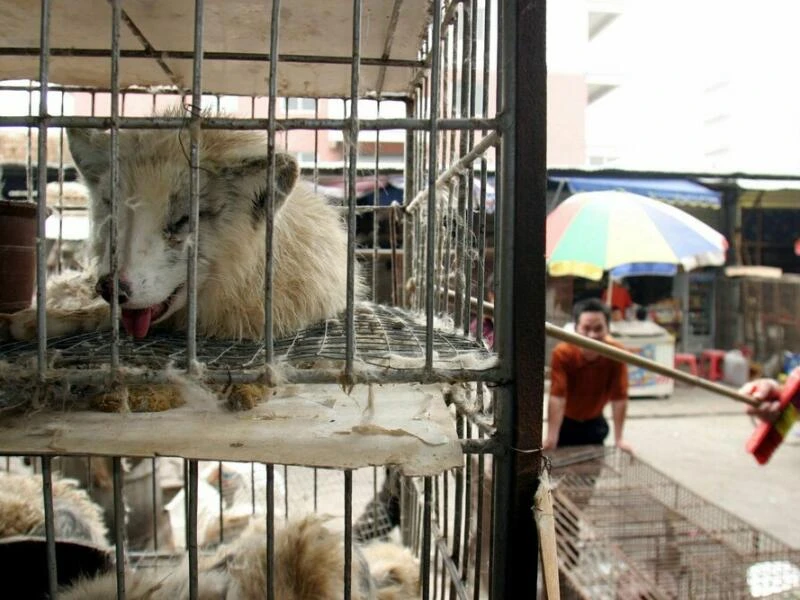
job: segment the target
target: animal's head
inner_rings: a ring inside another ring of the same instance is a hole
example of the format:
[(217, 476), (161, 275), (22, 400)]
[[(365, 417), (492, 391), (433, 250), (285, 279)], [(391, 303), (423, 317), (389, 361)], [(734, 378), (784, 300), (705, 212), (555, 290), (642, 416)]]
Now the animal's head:
[[(190, 189), (189, 140), (186, 131), (120, 131), (119, 142), (117, 213), (117, 260), (119, 279), (118, 294), (124, 328), (135, 337), (144, 337), (152, 324), (165, 320), (186, 305), (187, 262), (190, 249)], [(222, 254), (241, 253), (242, 239), (262, 239), (269, 194), (267, 183), (268, 161), (266, 139), (260, 132), (202, 131), (200, 147), (198, 254), (198, 290), (213, 277), (210, 268)], [(70, 152), (90, 192), (92, 220), (91, 250), (98, 269), (97, 291), (110, 303), (112, 295), (110, 220), (112, 191), (110, 149), (110, 133), (94, 130), (68, 130)], [(297, 161), (286, 154), (276, 154), (276, 167), (274, 205), (277, 211), (295, 184), (298, 173)], [(260, 232), (256, 237), (247, 234), (253, 230)], [(212, 236), (216, 243), (207, 243)], [(264, 252), (256, 247), (252, 252)]]

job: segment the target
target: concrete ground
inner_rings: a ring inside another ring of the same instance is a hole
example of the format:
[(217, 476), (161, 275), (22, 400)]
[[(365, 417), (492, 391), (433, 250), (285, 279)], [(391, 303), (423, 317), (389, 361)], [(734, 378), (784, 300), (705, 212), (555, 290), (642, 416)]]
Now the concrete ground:
[(709, 501), (795, 548), (800, 548), (800, 519), (796, 511), (800, 503), (800, 432), (800, 426), (790, 433), (766, 465), (760, 467), (744, 447), (754, 427), (751, 418), (745, 414), (744, 405), (710, 392), (679, 384), (669, 399), (630, 399), (625, 435), (638, 457)]

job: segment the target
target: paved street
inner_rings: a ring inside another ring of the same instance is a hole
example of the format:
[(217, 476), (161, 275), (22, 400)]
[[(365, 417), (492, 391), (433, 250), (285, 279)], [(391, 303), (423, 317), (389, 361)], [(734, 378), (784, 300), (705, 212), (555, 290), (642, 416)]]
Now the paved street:
[(633, 446), (638, 457), (711, 502), (795, 548), (800, 548), (800, 519), (797, 515), (797, 508), (800, 504), (800, 438), (792, 431), (766, 466), (759, 466), (743, 446), (754, 428), (750, 418), (744, 413), (744, 405), (703, 390), (679, 385), (670, 399), (634, 399), (630, 401), (625, 437)]

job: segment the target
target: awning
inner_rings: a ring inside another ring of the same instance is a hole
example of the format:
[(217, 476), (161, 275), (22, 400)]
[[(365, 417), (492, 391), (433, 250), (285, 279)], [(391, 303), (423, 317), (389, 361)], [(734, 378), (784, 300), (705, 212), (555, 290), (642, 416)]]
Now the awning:
[(552, 180), (565, 182), (572, 193), (591, 191), (620, 190), (635, 193), (667, 202), (673, 204), (688, 206), (695, 206), (718, 209), (721, 204), (721, 193), (689, 180), (683, 179), (662, 179), (590, 177), (552, 176)]
[(739, 197), (739, 204), (741, 208), (790, 209), (800, 209), (800, 180), (765, 180), (743, 179), (736, 179), (736, 184), (741, 190)]

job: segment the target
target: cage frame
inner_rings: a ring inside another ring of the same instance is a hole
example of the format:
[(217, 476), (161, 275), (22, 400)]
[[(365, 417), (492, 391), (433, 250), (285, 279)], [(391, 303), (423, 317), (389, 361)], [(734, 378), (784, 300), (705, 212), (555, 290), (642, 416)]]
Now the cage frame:
[[(414, 132), (428, 132), (434, 150), (428, 150), (428, 206), (435, 206), (437, 159), (436, 132), (451, 130), (495, 130), (502, 141), (498, 161), (498, 190), (507, 200), (498, 204), (497, 225), (504, 233), (501, 246), (496, 248), (497, 318), (499, 369), (487, 379), (494, 379), (496, 404), (495, 425), (492, 441), (468, 440), (463, 446), (468, 453), (494, 455), (491, 580), (492, 597), (533, 596), (536, 588), (536, 561), (531, 559), (530, 549), (539, 547), (530, 508), (537, 485), (540, 460), (544, 366), (544, 227), (546, 203), (546, 117), (545, 0), (505, 0), (498, 5), (498, 52), (505, 68), (498, 75), (497, 118), (439, 118), (433, 109), (431, 118), (414, 118), (416, 103), (409, 97), (407, 118), (395, 120), (358, 120), (358, 67), (371, 61), (358, 55), (358, 26), (353, 29), (351, 116), (344, 119), (276, 119), (274, 101), (267, 119), (200, 118), (195, 112), (188, 121), (194, 128), (265, 129), (269, 132), (270, 156), (274, 156), (275, 132), (279, 125), (283, 130), (340, 128), (356, 134), (361, 130), (406, 129), (408, 147), (412, 147)], [(119, 61), (123, 57), (153, 58), (149, 51), (133, 54), (120, 48), (121, 0), (112, 0), (112, 49), (100, 53), (112, 61), (111, 117), (70, 117), (49, 115), (47, 93), (39, 93), (38, 116), (0, 118), (0, 127), (19, 126), (38, 129), (37, 164), (47, 163), (47, 130), (52, 127), (110, 128), (112, 179), (118, 181), (118, 131), (129, 128), (177, 128), (186, 126), (186, 118), (128, 118), (120, 115)], [(37, 378), (44, 384), (48, 370), (45, 304), (46, 254), (44, 250), (47, 170), (38, 168), (37, 274), (38, 328)], [(49, 0), (41, 0), (41, 48), (0, 48), (0, 55), (39, 55), (39, 89), (48, 89), (50, 56), (94, 54), (88, 51), (57, 49), (49, 47)], [(194, 34), (192, 104), (198, 107), (202, 94), (202, 57), (203, 0), (197, 0)], [(280, 61), (325, 61), (315, 56), (283, 56), (277, 50), (277, 19), (273, 19), (270, 53), (244, 56), (206, 54), (203, 59), (269, 60), (274, 69)], [(348, 276), (347, 377), (355, 384), (353, 370), (352, 275)], [(433, 251), (427, 252), (427, 331), (433, 332)], [(441, 36), (442, 19), (464, 1), (455, 0), (443, 8), (441, 0), (433, 0), (433, 37)], [(197, 227), (197, 140), (191, 139), (193, 207), (191, 219), (195, 236)], [(111, 371), (119, 376), (119, 320), (113, 317)], [(41, 455), (45, 497), (52, 498), (51, 455)], [(115, 506), (122, 508), (122, 486), (120, 457), (114, 458)], [(51, 594), (55, 596), (55, 543), (51, 536), (47, 544)], [(433, 99), (437, 99), (440, 43), (432, 43)], [(118, 594), (124, 595), (124, 549), (117, 543)], [(189, 364), (196, 357), (195, 317), (191, 317), (187, 341)], [(350, 226), (349, 253), (355, 252), (352, 236), (356, 208), (351, 194), (347, 212)], [(407, 156), (405, 173), (409, 184), (419, 171), (413, 156)], [(424, 374), (435, 381), (431, 347), (427, 347)], [(352, 188), (357, 163), (352, 148), (348, 173)], [(189, 563), (197, 566), (197, 546), (188, 542)], [(269, 363), (272, 346), (271, 328), (267, 324), (265, 344)], [(45, 515), (47, 531), (53, 533), (52, 505)], [(196, 276), (196, 255), (189, 260), (189, 280)], [(196, 489), (190, 493), (190, 515), (196, 514)], [(197, 462), (189, 461), (190, 481), (196, 482)], [(355, 22), (362, 11), (362, 0), (353, 0)], [(112, 216), (117, 206), (117, 183), (111, 196)], [(117, 294), (113, 292), (112, 317), (119, 314)], [(423, 493), (427, 499), (431, 493), (431, 479), (425, 479)], [(468, 414), (474, 428), (485, 428), (485, 423)], [(348, 531), (345, 538), (346, 565), (350, 563)], [(273, 535), (273, 519), (267, 518), (268, 541)], [(270, 98), (276, 98), (274, 75), (270, 80)], [(428, 578), (423, 576), (423, 597), (428, 597)], [(196, 594), (196, 568), (189, 587)], [(196, 316), (196, 303), (190, 300), (189, 313)], [(423, 61), (402, 64), (422, 69)], [(279, 0), (272, 2), (273, 15), (280, 8)], [(267, 466), (267, 478), (271, 482), (272, 465)], [(190, 516), (190, 532), (197, 526)], [(186, 54), (172, 53), (175, 57), (188, 58)], [(268, 181), (274, 181), (274, 167)]]

